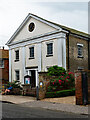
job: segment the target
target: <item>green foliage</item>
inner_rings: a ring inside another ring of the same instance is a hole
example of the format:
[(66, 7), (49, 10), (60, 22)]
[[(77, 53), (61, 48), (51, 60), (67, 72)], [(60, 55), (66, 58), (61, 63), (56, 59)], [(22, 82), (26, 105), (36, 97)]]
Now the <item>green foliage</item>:
[(59, 67), (56, 65), (51, 67), (48, 69), (48, 75), (51, 76), (58, 76), (62, 75), (63, 72), (65, 75), (66, 71), (63, 67)]
[(53, 92), (46, 92), (46, 96), (44, 97), (49, 98), (60, 97), (71, 96), (75, 95), (75, 88), (72, 89), (64, 90)]
[(12, 82), (8, 82), (7, 86), (5, 87), (7, 88), (11, 86), (14, 88), (21, 88), (20, 84), (21, 85), (22, 84), (18, 81), (14, 81)]
[(48, 75), (52, 76), (50, 75), (59, 76), (57, 78), (50, 80), (50, 83), (48, 88), (47, 89), (48, 92), (58, 91), (62, 90), (69, 89), (73, 88), (75, 85), (74, 73), (70, 72), (67, 73), (64, 68), (63, 68), (56, 66), (52, 66), (54, 67), (50, 67), (48, 71)]

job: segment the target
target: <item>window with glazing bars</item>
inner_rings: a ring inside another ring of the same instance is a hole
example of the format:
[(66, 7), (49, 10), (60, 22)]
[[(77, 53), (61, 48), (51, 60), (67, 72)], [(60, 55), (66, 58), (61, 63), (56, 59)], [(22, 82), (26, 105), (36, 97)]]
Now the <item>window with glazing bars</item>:
[(78, 56), (82, 56), (82, 46), (79, 46), (78, 44)]
[(16, 60), (19, 60), (19, 50), (15, 51), (16, 55)]
[(48, 45), (47, 43), (47, 55), (52, 55), (53, 53), (53, 43), (49, 43)]
[(4, 60), (2, 59), (0, 59), (0, 68), (4, 68)]
[(19, 80), (19, 70), (17, 70), (15, 71), (16, 75), (16, 80)]
[(30, 48), (30, 58), (34, 58), (34, 47), (30, 47), (29, 50)]

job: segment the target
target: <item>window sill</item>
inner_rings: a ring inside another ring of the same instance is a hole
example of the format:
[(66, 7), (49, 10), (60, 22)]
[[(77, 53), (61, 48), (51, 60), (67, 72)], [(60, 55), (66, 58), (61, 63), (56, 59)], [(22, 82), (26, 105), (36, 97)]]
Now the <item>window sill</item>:
[(18, 62), (20, 60), (16, 60), (13, 62)]
[(82, 56), (77, 56), (77, 58), (85, 58)]
[(15, 80), (19, 83), (21, 81), (19, 80)]
[(4, 67), (0, 67), (0, 68), (4, 69)]
[(54, 55), (53, 54), (50, 54), (46, 55), (46, 57), (50, 57)]
[(24, 83), (25, 86), (30, 86), (31, 84)]
[(34, 57), (30, 57), (29, 59), (36, 59)]

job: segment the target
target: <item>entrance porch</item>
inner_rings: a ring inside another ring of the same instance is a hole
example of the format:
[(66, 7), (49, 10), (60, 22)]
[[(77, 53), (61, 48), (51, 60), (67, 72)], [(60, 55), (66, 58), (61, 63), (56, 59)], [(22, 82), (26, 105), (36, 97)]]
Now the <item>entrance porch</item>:
[(23, 87), (23, 94), (22, 92), (23, 95), (36, 96), (36, 89), (38, 85), (38, 80), (39, 82), (38, 77), (38, 69), (36, 68), (26, 68), (26, 75), (24, 77), (24, 84), (22, 85)]

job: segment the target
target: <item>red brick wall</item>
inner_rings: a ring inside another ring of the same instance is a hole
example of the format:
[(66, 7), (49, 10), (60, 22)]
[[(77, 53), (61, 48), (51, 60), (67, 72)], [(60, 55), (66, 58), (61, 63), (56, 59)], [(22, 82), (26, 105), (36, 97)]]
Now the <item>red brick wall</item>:
[[(75, 74), (75, 89), (76, 103), (78, 105), (82, 105), (83, 103), (83, 99), (82, 86), (82, 73), (77, 71)], [(90, 103), (90, 72), (87, 71), (87, 76), (88, 80), (87, 78), (88, 82), (87, 80), (88, 84), (88, 103)]]
[(0, 82), (2, 79), (2, 84), (7, 84), (7, 83), (9, 80), (9, 60), (4, 60), (4, 68), (0, 68), (0, 74), (1, 72), (0, 77)]
[(9, 58), (9, 50), (4, 50), (6, 49), (2, 50), (4, 49), (0, 49), (0, 58)]
[(2, 77), (4, 80), (3, 79), (2, 84), (4, 83), (4, 84), (8, 82), (9, 80), (9, 60), (4, 60), (4, 68), (2, 72)]
[(0, 68), (0, 85), (2, 83), (3, 84), (7, 84), (7, 83), (9, 80), (9, 50), (1, 49), (0, 50), (0, 59), (1, 57), (4, 61), (4, 68)]
[(76, 72), (75, 75), (75, 89), (76, 103), (78, 105), (82, 105), (83, 103), (82, 98), (83, 100), (82, 89), (82, 77), (81, 72)]

